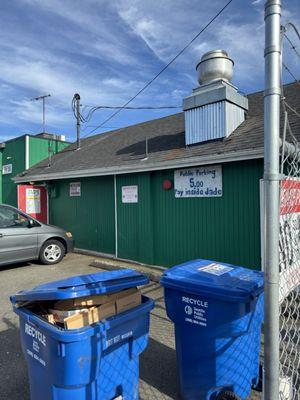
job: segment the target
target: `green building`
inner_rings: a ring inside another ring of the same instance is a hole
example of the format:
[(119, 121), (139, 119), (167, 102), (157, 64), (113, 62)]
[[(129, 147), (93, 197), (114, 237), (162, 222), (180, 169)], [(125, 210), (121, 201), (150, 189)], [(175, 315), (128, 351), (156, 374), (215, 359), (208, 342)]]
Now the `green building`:
[[(263, 92), (241, 96), (230, 83), (221, 80), (200, 87), (184, 100), (184, 112), (83, 139), (79, 150), (74, 143), (68, 149), (54, 155), (49, 168), (46, 159), (15, 178), (18, 183), (34, 182), (47, 185), (49, 194), (49, 210), (50, 222), (73, 232), (77, 248), (109, 254), (120, 258), (158, 265), (169, 266), (196, 258), (211, 259), (259, 269), (261, 265), (260, 226), (262, 217), (260, 213), (260, 181), (263, 176)], [(300, 100), (300, 90), (297, 84), (285, 85), (285, 96), (291, 107), (298, 107)], [(293, 131), (300, 136), (300, 121), (291, 116)]]
[(38, 135), (25, 135), (0, 143), (0, 203), (11, 204), (9, 205), (17, 206), (17, 190), (16, 185), (12, 179), (16, 175), (38, 163), (42, 160), (49, 158), (49, 153), (52, 156), (70, 144), (61, 139), (64, 137), (49, 134), (40, 134)]

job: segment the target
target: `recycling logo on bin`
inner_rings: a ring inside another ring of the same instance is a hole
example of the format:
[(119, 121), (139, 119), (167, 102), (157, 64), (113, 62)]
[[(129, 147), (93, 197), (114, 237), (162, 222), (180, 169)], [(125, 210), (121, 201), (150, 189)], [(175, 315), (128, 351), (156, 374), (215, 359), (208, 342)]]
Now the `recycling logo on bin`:
[(182, 296), (182, 302), (184, 303), (185, 321), (193, 324), (198, 325), (205, 327), (207, 326), (207, 316), (208, 302), (204, 300), (189, 297), (185, 296)]

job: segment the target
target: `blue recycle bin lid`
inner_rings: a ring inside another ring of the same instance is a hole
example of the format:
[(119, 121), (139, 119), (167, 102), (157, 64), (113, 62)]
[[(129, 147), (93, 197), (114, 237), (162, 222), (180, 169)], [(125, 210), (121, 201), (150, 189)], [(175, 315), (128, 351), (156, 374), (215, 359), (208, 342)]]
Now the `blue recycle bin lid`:
[(102, 272), (91, 274), (75, 276), (65, 279), (44, 284), (37, 286), (30, 290), (21, 291), (11, 297), (11, 301), (14, 303), (21, 301), (58, 300), (62, 300), (81, 297), (85, 296), (102, 294), (120, 291), (129, 288), (147, 284), (149, 280), (146, 276), (131, 269), (118, 270)]
[(263, 272), (252, 270), (239, 266), (207, 260), (197, 259), (174, 267), (164, 272), (161, 281), (162, 286), (173, 289), (181, 290), (188, 293), (215, 298), (226, 301), (247, 302), (255, 298), (263, 291), (264, 283)]

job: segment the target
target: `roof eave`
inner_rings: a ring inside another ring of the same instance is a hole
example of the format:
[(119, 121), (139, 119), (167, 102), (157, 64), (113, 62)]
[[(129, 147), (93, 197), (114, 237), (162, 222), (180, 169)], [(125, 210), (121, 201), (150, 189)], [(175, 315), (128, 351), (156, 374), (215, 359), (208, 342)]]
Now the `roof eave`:
[(134, 173), (151, 171), (169, 169), (174, 169), (211, 164), (246, 160), (263, 158), (264, 151), (262, 146), (261, 148), (251, 149), (240, 151), (211, 155), (200, 156), (149, 163), (146, 165), (142, 165), (143, 161), (141, 161), (141, 165), (128, 165), (107, 167), (82, 170), (68, 171), (64, 172), (23, 176), (17, 176), (13, 178), (16, 183), (46, 181), (65, 179), (111, 175), (117, 175), (129, 173)]

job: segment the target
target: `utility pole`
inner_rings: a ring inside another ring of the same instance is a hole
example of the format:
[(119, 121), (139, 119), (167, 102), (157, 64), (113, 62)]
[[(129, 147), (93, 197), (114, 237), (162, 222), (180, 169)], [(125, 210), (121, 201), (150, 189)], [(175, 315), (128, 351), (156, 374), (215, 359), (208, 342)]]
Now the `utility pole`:
[(279, 394), (279, 213), (280, 201), (279, 197), (280, 189), (279, 156), (280, 118), (281, 84), (281, 0), (268, 0), (265, 5), (265, 82), (264, 105), (264, 184), (265, 202), (264, 206), (265, 216), (265, 249), (264, 253), (265, 279), (265, 316), (264, 333), (265, 337), (264, 344), (264, 400), (279, 400)]
[(80, 96), (77, 92), (74, 96), (75, 102), (76, 100), (76, 106), (75, 104), (76, 110), (76, 116), (77, 124), (76, 122), (77, 130), (77, 149), (80, 149), (81, 144), (80, 139)]
[(45, 95), (39, 96), (31, 100), (37, 100), (35, 101), (42, 100), (43, 108), (43, 118), (42, 122), (43, 126), (43, 133), (45, 133), (45, 100), (46, 98), (51, 96), (51, 95), (49, 94)]

